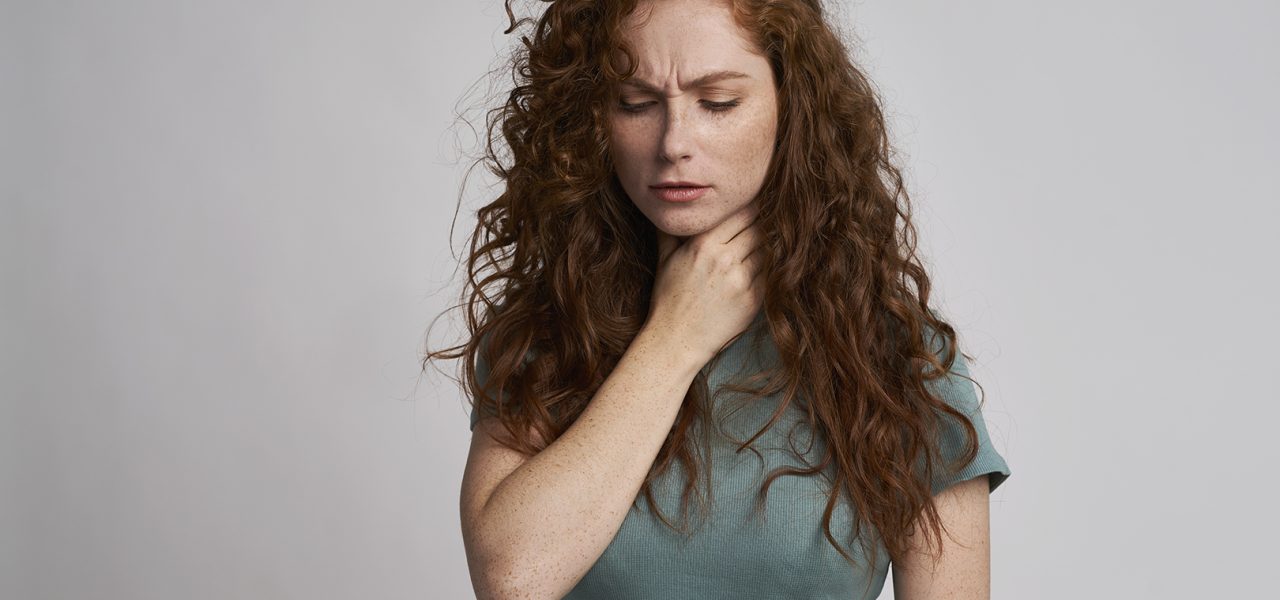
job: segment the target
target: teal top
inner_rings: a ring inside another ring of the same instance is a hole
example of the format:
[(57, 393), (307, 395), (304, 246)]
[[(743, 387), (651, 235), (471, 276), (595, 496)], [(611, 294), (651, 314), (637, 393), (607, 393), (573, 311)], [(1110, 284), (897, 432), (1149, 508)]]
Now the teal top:
[[(807, 432), (804, 413), (793, 402), (777, 423), (753, 443), (766, 463), (747, 449), (737, 455), (729, 439), (712, 435), (713, 506), (707, 521), (687, 542), (652, 514), (642, 492), (609, 545), (591, 568), (564, 599), (573, 600), (756, 598), (850, 599), (879, 597), (889, 570), (887, 551), (879, 545), (877, 564), (871, 565), (858, 540), (852, 537), (851, 508), (839, 502), (832, 514), (831, 531), (860, 566), (854, 569), (825, 538), (821, 522), (829, 489), (818, 477), (782, 476), (772, 482), (762, 516), (750, 519), (755, 496), (768, 472), (785, 465), (810, 466), (790, 449), (787, 434), (795, 427), (795, 447), (819, 457), (825, 448)], [(964, 358), (958, 353), (949, 375), (926, 383), (947, 402), (968, 414), (978, 432), (978, 455), (959, 471), (946, 472), (937, 464), (932, 486), (934, 495), (952, 484), (986, 474), (992, 491), (1012, 474), (1006, 462), (990, 441), (972, 382), (957, 375), (969, 375)], [(749, 331), (722, 352), (722, 358), (704, 367), (712, 394), (727, 380), (760, 371), (778, 357), (760, 312)], [(720, 426), (744, 441), (765, 424), (781, 399), (781, 393), (744, 404), (730, 399), (747, 396), (726, 391), (714, 397), (717, 417), (726, 403), (733, 412), (720, 420)], [(655, 498), (667, 519), (680, 524), (679, 503), (686, 472), (678, 461), (654, 486)], [(941, 448), (945, 459), (953, 459), (963, 451), (964, 430), (952, 419), (946, 419)], [(697, 526), (695, 499), (690, 499), (691, 523)], [(478, 378), (488, 374), (482, 359), (477, 365)], [(760, 337), (759, 351), (752, 350), (755, 334)], [(479, 416), (472, 410), (472, 430)]]

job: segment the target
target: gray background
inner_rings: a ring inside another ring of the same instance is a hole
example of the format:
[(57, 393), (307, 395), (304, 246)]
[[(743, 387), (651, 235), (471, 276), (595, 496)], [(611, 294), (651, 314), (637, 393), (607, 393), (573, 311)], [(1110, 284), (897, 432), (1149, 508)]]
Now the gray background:
[[(449, 229), (472, 133), (453, 116), (484, 98), (484, 73), (501, 58), (505, 17), (498, 2), (312, 1), (211, 2), (118, 0), (113, 2), (6, 1), (0, 9), (0, 315), (0, 596), (7, 598), (462, 598), (470, 594), (458, 516), (458, 489), (469, 436), (466, 411), (454, 383), (434, 371), (418, 378), (419, 353), (430, 322), (453, 298), (456, 256), (489, 180), (477, 170), (450, 249)], [(942, 307), (960, 329), (986, 392), (986, 422), (1015, 475), (991, 497), (995, 598), (1189, 598), (1245, 596), (1272, 586), (1276, 449), (1264, 438), (1276, 428), (1276, 290), (1280, 66), (1275, 2), (933, 2), (880, 0), (845, 6), (838, 19), (863, 41), (858, 56), (884, 91)], [(437, 347), (462, 332), (457, 322), (441, 320), (430, 334)]]

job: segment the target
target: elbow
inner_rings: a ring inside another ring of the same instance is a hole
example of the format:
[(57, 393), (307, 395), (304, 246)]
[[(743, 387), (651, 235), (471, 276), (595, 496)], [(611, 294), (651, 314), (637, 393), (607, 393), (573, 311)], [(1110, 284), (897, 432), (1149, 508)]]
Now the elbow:
[(478, 570), (473, 570), (471, 576), (473, 587), (477, 600), (513, 600), (517, 598), (526, 597), (521, 595), (522, 584), (509, 575), (505, 574), (499, 569), (484, 567)]
[(490, 562), (472, 573), (472, 578), (477, 600), (558, 600), (563, 597), (563, 593), (549, 588), (546, 581), (540, 581), (535, 578), (538, 573), (548, 573), (547, 569), (540, 569), (520, 562), (499, 560)]
[(537, 591), (537, 587), (529, 579), (529, 574), (537, 571), (510, 558), (513, 554), (508, 547), (505, 551), (477, 540), (468, 538), (466, 544), (468, 568), (474, 592), (477, 600), (504, 600), (552, 598), (553, 596)]
[(521, 580), (510, 578), (499, 577), (477, 579), (473, 577), (473, 585), (477, 600), (530, 600), (539, 599), (556, 600), (562, 597), (539, 591), (536, 587), (524, 584)]
[(569, 590), (561, 590), (547, 577), (555, 576), (555, 561), (548, 562), (544, 552), (521, 547), (519, 536), (512, 536), (491, 528), (495, 523), (478, 514), (469, 520), (464, 510), (462, 533), (469, 574), (477, 600), (559, 600)]

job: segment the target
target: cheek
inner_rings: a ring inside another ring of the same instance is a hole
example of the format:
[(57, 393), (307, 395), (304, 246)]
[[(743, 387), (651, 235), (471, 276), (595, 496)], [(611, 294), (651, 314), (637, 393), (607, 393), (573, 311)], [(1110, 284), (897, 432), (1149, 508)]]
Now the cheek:
[(774, 137), (772, 130), (762, 124), (761, 126), (753, 130), (752, 137), (743, 147), (749, 148), (750, 158), (756, 163), (767, 163), (771, 155), (773, 145)]
[(777, 119), (777, 114), (773, 111), (768, 111), (759, 116), (758, 125), (752, 130), (756, 135), (753, 147), (767, 159), (771, 154), (776, 141)]
[(740, 170), (739, 175), (745, 180), (753, 181), (762, 176), (772, 155), (776, 132), (776, 124), (772, 115), (766, 113), (757, 115), (743, 123), (736, 136), (727, 147), (735, 148), (735, 163)]
[(617, 132), (610, 136), (610, 151), (615, 168), (620, 175), (626, 175), (634, 170), (637, 158), (640, 152), (641, 143), (634, 134), (627, 132)]

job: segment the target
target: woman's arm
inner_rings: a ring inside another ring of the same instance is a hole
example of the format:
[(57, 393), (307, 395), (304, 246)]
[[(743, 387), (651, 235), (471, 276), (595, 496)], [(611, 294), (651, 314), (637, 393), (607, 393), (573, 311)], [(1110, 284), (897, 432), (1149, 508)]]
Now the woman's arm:
[(497, 444), (485, 434), (503, 429), (488, 416), (477, 423), (462, 483), (461, 512), (464, 543), (475, 592), (479, 598), (559, 598), (568, 593), (601, 556), (619, 530), (674, 422), (689, 387), (707, 358), (688, 349), (686, 342), (656, 331), (642, 330), (574, 424), (536, 456), (526, 457)]
[(936, 566), (924, 551), (922, 534), (918, 532), (913, 536), (915, 549), (906, 556), (892, 563), (894, 596), (896, 600), (990, 600), (989, 476), (984, 474), (955, 484), (940, 492), (935, 498), (939, 517), (946, 530), (942, 536), (942, 554)]

